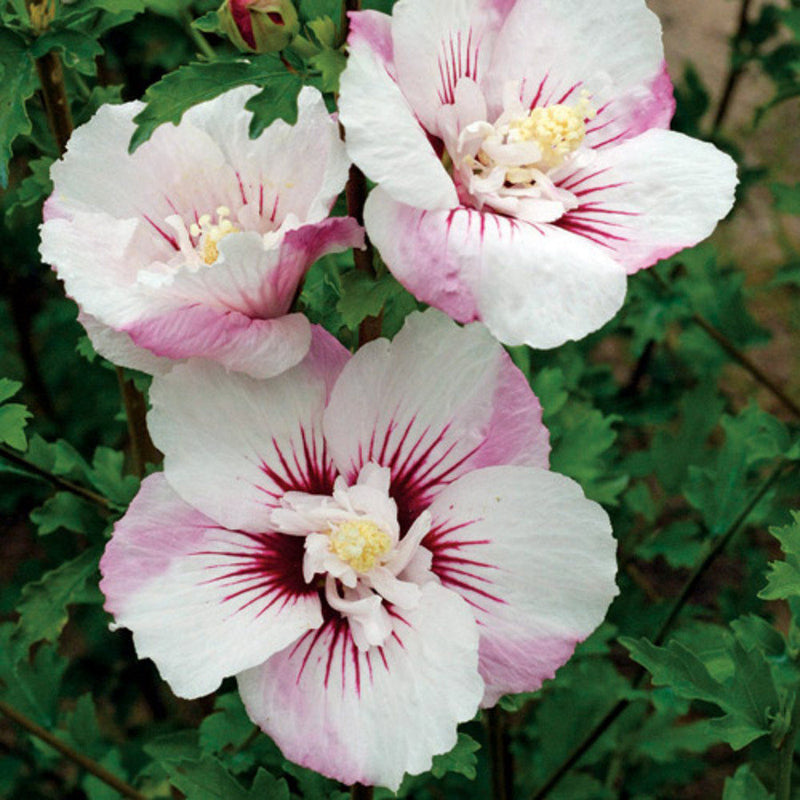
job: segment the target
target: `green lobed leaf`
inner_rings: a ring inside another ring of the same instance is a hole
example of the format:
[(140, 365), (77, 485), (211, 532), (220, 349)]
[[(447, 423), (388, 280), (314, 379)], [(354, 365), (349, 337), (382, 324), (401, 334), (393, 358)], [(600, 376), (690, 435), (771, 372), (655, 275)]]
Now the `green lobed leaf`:
[(310, 66), (319, 71), (321, 75), (320, 87), (323, 92), (338, 93), (340, 77), (346, 66), (347, 58), (341, 50), (325, 47), (320, 52), (309, 59)]
[(774, 795), (768, 792), (749, 765), (745, 764), (739, 768), (733, 777), (726, 778), (722, 800), (773, 800)]
[(35, 92), (39, 85), (34, 63), (24, 39), (7, 29), (0, 29), (0, 188), (6, 188), (8, 184), (7, 166), (12, 154), (12, 145), (18, 136), (30, 133), (31, 123), (26, 108), (26, 102)]
[[(167, 122), (178, 124), (186, 110), (197, 104), (210, 100), (232, 88), (248, 84), (269, 85), (265, 91), (252, 98), (247, 107), (258, 112), (257, 125), (262, 129), (280, 116), (291, 123), (295, 121), (297, 112), (295, 99), (302, 82), (298, 75), (288, 72), (276, 54), (264, 54), (258, 56), (228, 61), (221, 60), (207, 63), (193, 63), (179, 68), (149, 87), (144, 96), (146, 106), (134, 119), (137, 125), (130, 144), (131, 153), (150, 137), (156, 128)], [(277, 105), (273, 110), (268, 106), (277, 101)]]
[(91, 537), (101, 533), (105, 526), (104, 520), (99, 516), (97, 507), (80, 497), (67, 491), (54, 494), (41, 506), (31, 512), (30, 519), (37, 527), (39, 536), (46, 536), (62, 529)]
[(32, 643), (42, 640), (56, 642), (68, 619), (68, 606), (77, 603), (101, 603), (103, 598), (97, 586), (98, 563), (102, 548), (95, 547), (87, 550), (77, 557), (48, 572), (41, 579), (25, 585), (17, 609), (20, 615), (12, 642), (24, 654)]
[(8, 444), (20, 451), (27, 449), (27, 441), (24, 429), (27, 425), (27, 421), (32, 415), (23, 404), (8, 403), (4, 402), (14, 396), (22, 387), (21, 383), (3, 377), (0, 381), (0, 419), (0, 443)]
[(449, 752), (434, 757), (431, 772), (435, 778), (439, 779), (448, 773), (453, 772), (463, 775), (470, 780), (474, 780), (477, 773), (477, 760), (476, 753), (480, 748), (480, 744), (466, 734), (459, 731), (456, 746)]
[(756, 647), (747, 648), (737, 639), (730, 637), (726, 655), (731, 660), (732, 674), (723, 681), (711, 673), (708, 666), (699, 655), (677, 640), (673, 640), (665, 647), (657, 647), (645, 639), (636, 640), (625, 637), (619, 640), (630, 651), (631, 657), (650, 672), (655, 685), (668, 686), (678, 695), (690, 700), (701, 700), (714, 704), (723, 711), (724, 716), (713, 721), (718, 734), (735, 749), (740, 749), (759, 737), (773, 733), (773, 720), (783, 709), (786, 699), (780, 697), (768, 662), (763, 652)]
[(251, 789), (247, 790), (229, 773), (218, 759), (207, 756), (197, 761), (168, 761), (163, 764), (169, 775), (172, 785), (186, 796), (186, 800), (262, 800), (266, 798), (273, 800), (290, 800), (289, 790), (285, 780), (276, 778), (263, 769), (259, 769)]
[(58, 51), (65, 67), (76, 70), (84, 75), (95, 75), (97, 71), (96, 58), (103, 54), (103, 49), (95, 37), (78, 30), (66, 29), (54, 29), (45, 32), (36, 38), (31, 48), (30, 53), (32, 57), (39, 58), (53, 50)]
[(769, 562), (770, 571), (767, 575), (767, 584), (759, 593), (759, 597), (766, 600), (774, 600), (796, 598), (800, 598), (800, 511), (791, 511), (792, 523), (783, 527), (772, 527), (769, 532), (780, 541), (782, 549), (785, 555), (785, 560)]
[(297, 121), (297, 97), (303, 85), (302, 79), (295, 73), (286, 71), (271, 78), (259, 93), (250, 98), (246, 104), (246, 108), (254, 113), (250, 123), (249, 134), (252, 138), (256, 138), (275, 121), (281, 119), (292, 125)]

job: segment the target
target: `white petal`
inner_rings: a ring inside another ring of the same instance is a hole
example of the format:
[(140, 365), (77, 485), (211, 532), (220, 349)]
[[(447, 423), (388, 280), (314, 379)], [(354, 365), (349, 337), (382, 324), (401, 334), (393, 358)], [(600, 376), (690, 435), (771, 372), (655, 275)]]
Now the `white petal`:
[(249, 535), (225, 529), (187, 504), (172, 491), (161, 473), (146, 478), (126, 515), (118, 522), (101, 562), (101, 588), (106, 596), (106, 609), (113, 614), (117, 626), (131, 629), (139, 658), (151, 658), (178, 697), (200, 697), (216, 689), (224, 678), (259, 664), (323, 622), (317, 589), (307, 586), (302, 577), (303, 540), (274, 534)]
[(466, 471), (490, 464), (513, 463), (546, 466), (549, 434), (541, 423), (541, 407), (521, 373), (481, 324), (461, 328), (441, 314), (432, 310), (411, 315), (392, 343), (382, 339), (360, 348), (344, 369), (332, 393), (323, 423), (329, 449), (341, 473), (354, 478), (363, 463), (373, 461), (392, 470), (392, 496), (397, 500), (402, 528), (408, 529), (438, 489)]
[(430, 508), (435, 524), (423, 544), (433, 552), (433, 570), (446, 586), (460, 593), (472, 606), (481, 630), (481, 672), (487, 685), (486, 704), (492, 705), (501, 694), (535, 690), (569, 658), (576, 643), (583, 640), (601, 623), (615, 594), (616, 546), (607, 515), (599, 505), (586, 499), (578, 483), (558, 474), (533, 468), (495, 467), (470, 473), (443, 491)]
[(397, 790), (404, 773), (418, 774), (430, 769), (433, 755), (449, 751), (456, 743), (456, 723), (473, 718), (484, 687), (477, 673), (477, 629), (468, 607), (459, 597), (433, 583), (424, 586), (419, 608), (392, 616), (395, 636), (388, 639), (385, 647), (358, 651), (345, 622), (334, 618), (319, 632), (305, 636), (300, 643), (239, 676), (239, 688), (250, 717), (272, 737), (288, 759), (348, 784), (379, 785)]
[(397, 203), (377, 189), (369, 197), (365, 216), (367, 231), (392, 273), (419, 299), (439, 308), (461, 321), (481, 319), (498, 339), (508, 345), (526, 344), (538, 348), (555, 347), (571, 339), (579, 339), (602, 326), (620, 309), (626, 290), (626, 274), (609, 249), (549, 224), (533, 225), (498, 214), (461, 207), (450, 212), (426, 212)]
[(154, 442), (165, 455), (165, 474), (171, 486), (184, 500), (224, 526), (258, 533), (265, 529), (271, 508), (279, 506), (283, 493), (294, 490), (315, 494), (330, 494), (335, 476), (321, 434), (322, 412), (328, 392), (348, 354), (327, 334), (324, 353), (318, 353), (320, 336), (315, 337), (309, 357), (298, 366), (273, 379), (257, 381), (243, 375), (231, 374), (209, 362), (194, 360), (176, 367), (168, 375), (154, 378), (150, 393), (153, 408), (147, 420)]
[(351, 42), (347, 67), (341, 77), (340, 118), (346, 130), (346, 144), (349, 155), (371, 180), (381, 184), (398, 199), (428, 208), (450, 208), (458, 202), (455, 186), (438, 158), (425, 133), (396, 83), (383, 64), (381, 56), (373, 50), (368, 39), (356, 36)]
[[(663, 53), (660, 24), (657, 17), (647, 9), (644, 0), (599, 0), (589, 3), (584, 0), (537, 0), (537, 2), (516, 2), (498, 36), (491, 67), (482, 84), (492, 107), (498, 115), (502, 110), (502, 90), (507, 81), (521, 82), (521, 100), (524, 105), (540, 107), (561, 102), (578, 101), (580, 90), (587, 90), (592, 96), (592, 105), (599, 110), (607, 103), (636, 89), (648, 87), (663, 71)], [(597, 124), (605, 121), (601, 112)]]
[(712, 145), (677, 133), (661, 130), (653, 130), (601, 151), (589, 167), (562, 182), (568, 187), (573, 186), (581, 205), (563, 220), (564, 226), (602, 243), (631, 274), (700, 241), (710, 235), (719, 220), (729, 212), (733, 204), (737, 180), (735, 161)]
[(431, 132), (442, 135), (437, 129), (438, 113), (441, 106), (453, 103), (457, 86), (462, 78), (469, 78), (479, 83), (491, 59), (496, 35), (509, 11), (510, 2), (506, 0), (401, 0), (393, 8), (392, 29), (395, 63), (399, 84), (421, 122)]

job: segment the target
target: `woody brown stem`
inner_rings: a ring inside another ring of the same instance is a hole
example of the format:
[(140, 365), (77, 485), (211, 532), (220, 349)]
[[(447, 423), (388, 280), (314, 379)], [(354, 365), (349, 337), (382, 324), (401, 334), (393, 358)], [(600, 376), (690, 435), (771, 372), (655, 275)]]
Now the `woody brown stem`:
[(131, 380), (125, 378), (124, 371), (118, 366), (116, 372), (121, 395), (125, 410), (127, 422), (130, 446), (130, 453), (133, 470), (140, 478), (144, 477), (147, 463), (159, 464), (162, 456), (153, 443), (146, 425), (147, 406), (143, 395), (135, 386)]
[(43, 97), (45, 109), (50, 128), (56, 142), (59, 153), (63, 153), (73, 129), (69, 100), (65, 88), (62, 63), (60, 58), (56, 52), (50, 51), (36, 60), (36, 65)]

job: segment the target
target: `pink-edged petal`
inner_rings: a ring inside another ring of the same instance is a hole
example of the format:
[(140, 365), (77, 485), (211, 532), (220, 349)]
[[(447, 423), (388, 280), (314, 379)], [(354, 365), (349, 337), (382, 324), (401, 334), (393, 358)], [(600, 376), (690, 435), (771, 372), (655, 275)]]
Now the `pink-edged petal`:
[(364, 29), (356, 22), (355, 33), (351, 38), (347, 68), (342, 75), (339, 107), (340, 119), (345, 129), (347, 150), (350, 156), (369, 178), (380, 184), (394, 196), (406, 202), (426, 208), (449, 208), (457, 203), (456, 189), (408, 102), (403, 96), (385, 61), (385, 43), (363, 33)]
[(593, 127), (606, 122), (616, 116), (609, 102), (633, 93), (648, 91), (663, 69), (663, 53), (660, 24), (657, 17), (647, 9), (644, 0), (600, 0), (588, 4), (583, 0), (537, 0), (537, 2), (517, 2), (498, 35), (491, 67), (482, 83), (494, 111), (498, 114), (502, 111), (502, 92), (507, 81), (520, 81), (523, 104), (535, 107), (578, 100), (582, 89), (592, 94), (592, 103), (599, 112)]
[(495, 37), (514, 3), (510, 0), (401, 0), (393, 8), (392, 31), (395, 64), (399, 86), (425, 128), (438, 135), (437, 126), (439, 108), (455, 102), (455, 90), (461, 78), (468, 78), (480, 83), (492, 57)]
[(608, 101), (595, 119), (587, 124), (586, 143), (593, 148), (601, 149), (612, 146), (654, 128), (661, 129), (668, 129), (674, 114), (676, 105), (672, 83), (665, 62), (660, 72), (652, 79)]
[(468, 605), (455, 594), (431, 582), (423, 587), (418, 608), (392, 614), (393, 633), (384, 646), (358, 651), (345, 621), (333, 618), (322, 628), (303, 637), (296, 645), (238, 676), (239, 690), (250, 717), (272, 737), (288, 759), (348, 784), (379, 785), (397, 790), (404, 773), (418, 774), (430, 769), (433, 755), (449, 751), (457, 741), (456, 724), (473, 718), (484, 688), (477, 670), (477, 630)]
[(559, 223), (563, 228), (601, 243), (631, 274), (700, 241), (710, 235), (719, 220), (727, 214), (733, 205), (737, 181), (735, 161), (711, 144), (670, 131), (652, 130), (612, 148), (602, 151), (589, 167), (565, 179), (561, 184), (578, 195), (581, 207), (568, 213)]
[(620, 309), (626, 292), (625, 270), (614, 260), (614, 250), (551, 225), (533, 225), (498, 214), (461, 207), (450, 211), (423, 211), (398, 204), (380, 190), (372, 191), (365, 210), (366, 230), (394, 276), (419, 299), (441, 309), (462, 322), (480, 318), (500, 341), (510, 345), (527, 344), (536, 348), (555, 347), (571, 339), (579, 339), (602, 326)]
[(271, 378), (298, 364), (305, 357), (311, 343), (311, 327), (306, 317), (301, 314), (291, 314), (271, 319), (254, 319), (234, 311), (223, 311), (196, 305), (180, 308), (158, 317), (140, 320), (126, 329), (129, 340), (163, 359), (179, 360), (191, 357), (203, 357), (217, 362), (230, 370), (245, 373), (255, 378)]
[(178, 498), (160, 473), (146, 478), (127, 513), (117, 524), (100, 564), (103, 579), (100, 585), (106, 597), (106, 609), (114, 616), (116, 626), (131, 629), (139, 658), (151, 658), (178, 697), (195, 698), (216, 690), (222, 679), (259, 664), (323, 622), (319, 595), (302, 580), (303, 540), (272, 533), (250, 534), (225, 529)]
[(142, 348), (135, 345), (128, 334), (109, 327), (90, 315), (83, 313), (79, 313), (78, 320), (84, 328), (96, 352), (116, 365), (140, 371), (150, 375), (165, 374), (174, 364), (171, 360), (161, 358)]
[(371, 461), (392, 470), (391, 496), (399, 503), (401, 525), (406, 530), (439, 490), (467, 471), (492, 464), (548, 465), (548, 432), (541, 422), (541, 406), (518, 369), (482, 324), (461, 328), (437, 311), (412, 314), (392, 343), (382, 339), (362, 347), (345, 367), (333, 391), (324, 419), (324, 430), (330, 451), (340, 471), (352, 482), (362, 466)]
[(615, 594), (616, 546), (608, 517), (598, 504), (586, 499), (578, 483), (558, 474), (534, 468), (502, 466), (471, 472), (443, 491), (430, 507), (434, 525), (422, 544), (433, 553), (433, 569), (445, 586), (461, 594), (471, 606), (481, 627), (480, 670), (487, 687), (483, 705), (493, 705), (501, 694), (535, 690), (569, 658), (576, 644), (586, 638), (602, 621)]
[(316, 330), (310, 356), (297, 366), (273, 379), (258, 381), (242, 374), (229, 374), (224, 368), (206, 361), (192, 361), (174, 368), (168, 375), (155, 378), (149, 393), (153, 406), (147, 421), (156, 446), (165, 454), (165, 475), (172, 488), (187, 502), (222, 525), (255, 533), (264, 531), (270, 510), (278, 506), (285, 491), (301, 491), (313, 494), (331, 494), (335, 473), (322, 436), (322, 413), (330, 389), (348, 357), (347, 351), (320, 328)]

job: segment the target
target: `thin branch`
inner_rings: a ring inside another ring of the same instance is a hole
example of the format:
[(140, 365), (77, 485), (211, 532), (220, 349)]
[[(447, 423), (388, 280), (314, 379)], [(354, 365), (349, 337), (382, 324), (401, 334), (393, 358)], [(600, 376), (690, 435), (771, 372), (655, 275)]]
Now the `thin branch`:
[(34, 736), (47, 744), (62, 755), (96, 777), (124, 797), (133, 800), (147, 800), (144, 795), (109, 771), (105, 767), (74, 749), (14, 708), (3, 701), (0, 701), (0, 714), (4, 715)]
[(749, 13), (752, 0), (741, 0), (738, 27), (733, 39), (732, 58), (730, 68), (712, 126), (712, 133), (716, 132), (722, 124), (731, 106), (731, 102), (736, 88), (744, 72), (744, 66), (740, 59), (741, 51), (741, 44), (747, 32), (749, 25)]
[[(800, 418), (800, 406), (793, 400), (762, 370), (726, 336), (700, 314), (693, 312), (691, 317), (692, 321), (700, 327), (733, 359), (774, 395), (794, 416)], [(657, 272), (651, 270), (647, 273), (665, 290), (669, 291), (669, 286)]]
[(799, 724), (795, 710), (790, 729), (784, 738), (779, 748), (778, 758), (779, 762), (776, 790), (776, 800), (792, 800), (792, 793), (791, 789), (795, 747)]
[(62, 63), (60, 58), (56, 52), (50, 51), (36, 60), (36, 65), (42, 92), (47, 119), (57, 145), (59, 153), (63, 154), (73, 129), (69, 100), (65, 88)]
[[(725, 533), (717, 539), (704, 558), (696, 567), (673, 604), (671, 610), (657, 630), (653, 643), (660, 647), (701, 579), (739, 531), (757, 505), (783, 475), (796, 468), (797, 462), (788, 464), (781, 462), (768, 477)], [(543, 800), (561, 781), (626, 709), (632, 701), (628, 699), (622, 699), (615, 704), (572, 751), (568, 757), (551, 776), (543, 786), (532, 796), (532, 800)], [(647, 672), (643, 667), (639, 667), (633, 685), (637, 689), (643, 682)]]
[(120, 392), (124, 405), (128, 429), (130, 448), (130, 453), (134, 471), (140, 478), (144, 477), (147, 463), (160, 463), (162, 456), (153, 443), (146, 425), (147, 406), (143, 395), (135, 386), (132, 381), (126, 378), (122, 368), (116, 366), (116, 373)]
[(513, 800), (513, 761), (509, 745), (506, 713), (500, 707), (496, 706), (487, 711), (486, 717), (489, 745), (489, 759), (491, 771), (492, 800)]
[(192, 17), (188, 12), (184, 12), (181, 16), (184, 29), (187, 35), (197, 47), (199, 52), (203, 55), (210, 61), (216, 60), (216, 52), (205, 37), (202, 32), (195, 27), (192, 23), (193, 21)]
[(31, 462), (7, 446), (0, 444), (0, 457), (4, 458), (24, 470), (49, 482), (57, 488), (71, 493), (99, 506), (105, 510), (122, 510), (120, 507), (103, 496), (91, 490), (74, 483), (43, 468)]

